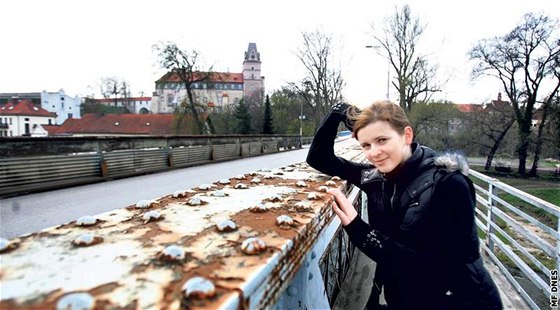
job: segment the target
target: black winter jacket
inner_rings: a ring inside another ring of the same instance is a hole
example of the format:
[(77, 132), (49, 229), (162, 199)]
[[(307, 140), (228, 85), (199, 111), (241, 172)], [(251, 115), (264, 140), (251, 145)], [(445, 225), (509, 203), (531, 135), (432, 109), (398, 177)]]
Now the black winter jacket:
[(344, 227), (354, 245), (377, 263), (378, 274), (381, 278), (384, 288), (384, 295), (390, 309), (503, 309), (497, 288), (483, 264), (479, 254), (479, 246), (474, 212), (475, 204), (474, 189), (470, 180), (458, 170), (467, 168), (465, 160), (457, 156), (437, 156), (433, 150), (413, 143), (411, 157), (402, 165), (389, 174), (381, 174), (370, 164), (351, 162), (334, 154), (334, 143), (339, 122), (345, 119), (343, 115), (331, 113), (325, 119), (316, 134), (308, 154), (307, 161), (313, 168), (332, 176), (338, 176), (357, 186), (368, 195), (368, 223), (358, 217)]

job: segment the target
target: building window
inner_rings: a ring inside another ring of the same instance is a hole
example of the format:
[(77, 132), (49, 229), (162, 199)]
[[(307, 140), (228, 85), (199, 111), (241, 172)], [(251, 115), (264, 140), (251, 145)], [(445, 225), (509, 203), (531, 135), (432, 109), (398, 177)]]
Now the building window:
[(9, 118), (9, 122), (11, 126), (12, 124), (12, 118)]
[(48, 119), (48, 125), (52, 125), (52, 120), (50, 119)]
[(52, 105), (53, 110), (55, 107), (55, 105)]
[(29, 118), (24, 118), (24, 121), (29, 121)]
[(73, 118), (73, 114), (72, 113), (68, 113), (68, 119), (72, 119)]

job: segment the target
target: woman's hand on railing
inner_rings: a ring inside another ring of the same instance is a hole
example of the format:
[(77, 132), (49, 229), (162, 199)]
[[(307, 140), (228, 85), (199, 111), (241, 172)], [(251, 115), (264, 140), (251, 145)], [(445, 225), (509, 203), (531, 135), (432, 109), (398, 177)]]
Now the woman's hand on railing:
[(346, 226), (350, 223), (356, 218), (358, 214), (356, 210), (346, 196), (338, 189), (330, 189), (326, 192), (334, 197), (334, 200), (332, 204), (333, 210), (338, 217), (340, 218), (342, 225)]

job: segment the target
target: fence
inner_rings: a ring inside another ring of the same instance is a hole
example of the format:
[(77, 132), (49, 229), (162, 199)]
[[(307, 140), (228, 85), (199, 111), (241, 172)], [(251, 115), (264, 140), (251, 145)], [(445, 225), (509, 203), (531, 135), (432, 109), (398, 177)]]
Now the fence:
[[(474, 181), (477, 194), (476, 224), (482, 233), (483, 237), (481, 244), (482, 248), (498, 266), (501, 271), (517, 290), (526, 303), (533, 309), (545, 309), (551, 307), (558, 306), (558, 291), (553, 288), (558, 285), (558, 270), (560, 270), (560, 225), (558, 219), (560, 215), (560, 209), (556, 205), (549, 203), (481, 173), (471, 170), (470, 174)], [(518, 202), (512, 204), (511, 197), (515, 197)]]
[(163, 137), (72, 137), (20, 138), (0, 138), (0, 196), (38, 190), (88, 183), (189, 166), (277, 152), (301, 147), (302, 143), (299, 136), (291, 135), (256, 135), (254, 136), (185, 136)]

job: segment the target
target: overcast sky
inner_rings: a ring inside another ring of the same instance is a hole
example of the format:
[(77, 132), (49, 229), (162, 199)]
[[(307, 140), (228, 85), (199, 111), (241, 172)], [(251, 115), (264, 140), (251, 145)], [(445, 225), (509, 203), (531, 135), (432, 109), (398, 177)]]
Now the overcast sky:
[[(62, 88), (71, 96), (99, 93), (99, 83), (102, 78), (115, 76), (128, 82), (135, 96), (142, 92), (149, 97), (154, 90), (154, 83), (164, 72), (157, 63), (157, 55), (152, 49), (153, 45), (163, 41), (174, 41), (180, 48), (198, 51), (206, 67), (213, 66), (215, 71), (241, 72), (244, 54), (250, 41), (256, 43), (260, 54), (268, 93), (302, 77), (303, 69), (295, 53), (302, 45), (302, 32), (318, 30), (334, 37), (343, 75), (346, 81), (345, 96), (352, 104), (363, 105), (385, 97), (387, 78), (387, 61), (364, 46), (373, 43), (371, 24), (379, 24), (399, 6), (407, 2), (398, 0), (384, 1), (327, 0), (239, 1), (161, 1), (89, 0), (73, 1), (51, 0), (0, 1), (0, 92), (24, 92), (57, 91)], [(437, 62), (444, 77), (449, 79), (439, 97), (459, 103), (479, 103), (494, 99), (500, 90), (498, 84), (489, 80), (473, 83), (469, 80), (472, 67), (467, 58), (467, 52), (478, 40), (504, 34), (514, 28), (528, 12), (546, 12), (557, 19), (560, 14), (560, 0), (479, 0), (463, 1), (417, 0), (409, 1), (412, 11), (427, 26), (421, 44), (421, 52), (430, 54), (432, 59)], [(391, 99), (396, 99), (392, 90)]]

